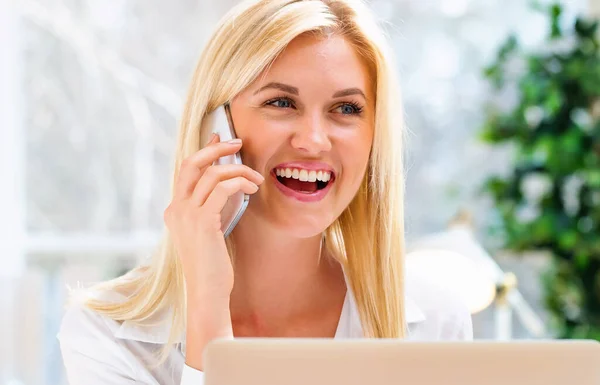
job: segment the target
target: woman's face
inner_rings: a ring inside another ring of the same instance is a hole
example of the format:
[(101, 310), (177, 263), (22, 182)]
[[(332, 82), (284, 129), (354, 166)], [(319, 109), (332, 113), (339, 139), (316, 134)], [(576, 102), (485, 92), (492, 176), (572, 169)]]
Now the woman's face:
[(244, 163), (266, 177), (258, 192), (251, 197), (245, 216), (256, 217), (295, 237), (309, 237), (321, 233), (343, 212), (358, 191), (367, 167), (374, 132), (374, 91), (367, 66), (343, 37), (320, 38), (306, 35), (295, 39), (260, 77), (232, 101), (231, 109), (237, 135), (244, 141), (241, 153)]

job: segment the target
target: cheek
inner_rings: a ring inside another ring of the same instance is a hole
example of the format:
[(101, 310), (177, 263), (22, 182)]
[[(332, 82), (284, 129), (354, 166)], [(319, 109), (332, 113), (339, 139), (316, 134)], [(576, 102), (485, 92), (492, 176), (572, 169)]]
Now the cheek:
[(252, 126), (248, 125), (241, 129), (239, 135), (243, 142), (241, 153), (244, 164), (261, 172), (270, 172), (265, 168), (269, 160), (278, 149), (285, 141), (285, 130), (282, 130), (280, 126), (271, 122), (255, 118), (252, 122)]
[(347, 135), (340, 139), (340, 152), (343, 158), (343, 170), (353, 182), (359, 184), (363, 177), (367, 167), (372, 145), (372, 141), (373, 139), (371, 130), (359, 130), (351, 135)]
[(253, 169), (260, 171), (261, 159), (264, 164), (264, 149), (265, 145), (263, 142), (262, 138), (251, 136), (247, 137), (240, 137), (243, 141), (243, 145), (241, 151), (241, 155), (243, 163)]

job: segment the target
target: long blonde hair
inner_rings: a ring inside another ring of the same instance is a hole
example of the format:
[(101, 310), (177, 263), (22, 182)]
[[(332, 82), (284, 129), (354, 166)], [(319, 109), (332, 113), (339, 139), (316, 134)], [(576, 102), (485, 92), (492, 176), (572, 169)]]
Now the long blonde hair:
[[(374, 140), (367, 173), (357, 194), (349, 206), (325, 232), (326, 246), (345, 269), (351, 289), (355, 297), (365, 337), (384, 338), (401, 338), (405, 336), (405, 327), (403, 276), (404, 246), (403, 203), (404, 181), (402, 162), (402, 146), (403, 116), (391, 52), (383, 32), (364, 3), (351, 0), (250, 0), (237, 5), (223, 19), (203, 52), (194, 73), (180, 126), (174, 176), (176, 181), (182, 160), (200, 149), (200, 143), (206, 143), (210, 133), (202, 129), (205, 116), (218, 106), (232, 99), (254, 81), (275, 59), (293, 39), (304, 33), (336, 34), (345, 37), (369, 65), (375, 77), (376, 101)], [(171, 310), (170, 347), (185, 330), (186, 300), (182, 268), (171, 239), (167, 233), (150, 264), (139, 267), (131, 274), (97, 285), (96, 289), (127, 293), (127, 300), (118, 303), (89, 299), (86, 304), (90, 309), (117, 321), (143, 322), (166, 309)]]

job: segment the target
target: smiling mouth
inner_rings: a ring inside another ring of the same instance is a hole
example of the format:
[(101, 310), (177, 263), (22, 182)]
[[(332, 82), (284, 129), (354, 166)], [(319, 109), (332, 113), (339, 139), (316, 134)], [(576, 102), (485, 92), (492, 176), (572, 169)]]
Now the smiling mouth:
[(311, 170), (295, 169), (285, 168), (287, 169), (274, 169), (273, 172), (275, 175), (278, 182), (287, 188), (303, 194), (312, 194), (324, 189), (335, 180), (334, 175), (331, 171), (318, 170), (320, 171)]

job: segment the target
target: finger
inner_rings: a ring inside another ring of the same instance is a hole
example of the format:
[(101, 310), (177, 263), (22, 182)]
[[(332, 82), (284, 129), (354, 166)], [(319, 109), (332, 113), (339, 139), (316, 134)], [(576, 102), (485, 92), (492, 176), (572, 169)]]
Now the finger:
[(205, 170), (221, 157), (234, 154), (241, 148), (241, 141), (232, 140), (234, 141), (211, 143), (183, 161), (180, 168), (177, 181), (175, 185), (175, 199), (186, 199), (192, 194), (198, 181)]
[(220, 213), (228, 200), (231, 196), (241, 191), (249, 195), (256, 193), (258, 190), (258, 186), (244, 177), (238, 177), (219, 182), (210, 194), (202, 207), (213, 213)]
[(216, 133), (212, 133), (208, 139), (208, 141), (200, 148), (204, 148), (212, 144), (219, 142), (220, 138), (218, 134)]
[(199, 206), (203, 205), (207, 198), (216, 186), (220, 182), (237, 177), (243, 177), (258, 185), (262, 184), (264, 178), (261, 174), (245, 165), (230, 164), (228, 165), (214, 165), (208, 167), (198, 182), (191, 197), (191, 201), (195, 204)]

